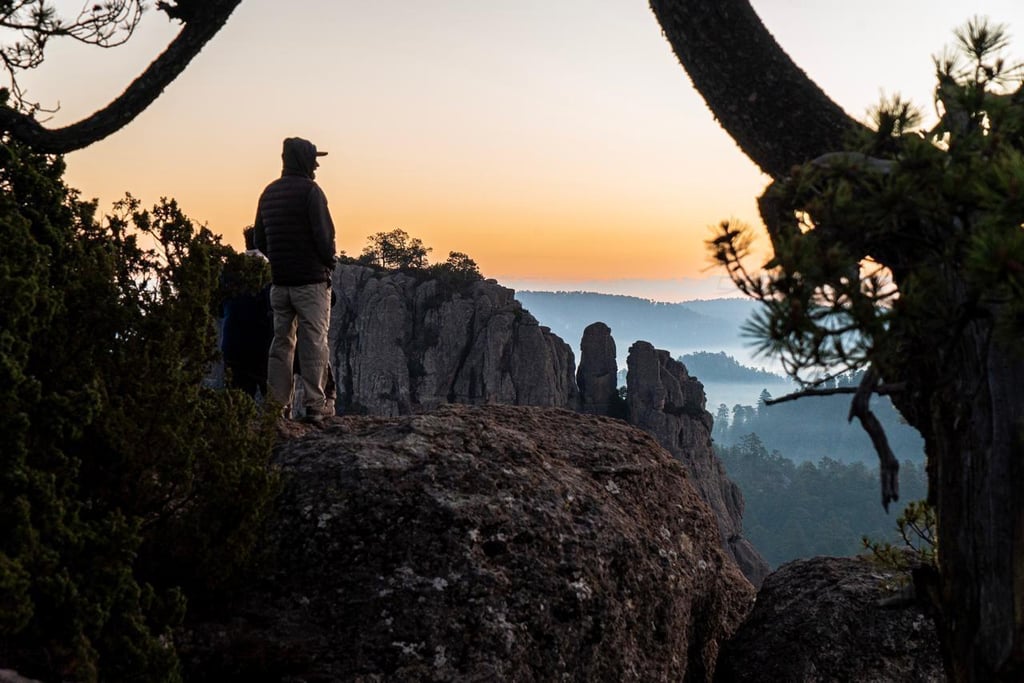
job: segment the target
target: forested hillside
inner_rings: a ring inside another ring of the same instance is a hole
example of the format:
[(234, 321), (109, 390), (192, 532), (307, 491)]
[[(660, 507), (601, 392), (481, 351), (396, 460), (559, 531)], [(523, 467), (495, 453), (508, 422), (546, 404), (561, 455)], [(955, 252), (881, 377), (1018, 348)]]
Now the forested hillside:
[(706, 386), (710, 383), (762, 383), (766, 385), (779, 385), (788, 383), (787, 379), (782, 375), (762, 369), (744, 366), (732, 356), (724, 352), (699, 351), (691, 353), (684, 354), (677, 359), (684, 364), (691, 375), (699, 378)]
[[(726, 446), (737, 445), (750, 433), (756, 433), (768, 449), (781, 451), (794, 460), (816, 462), (825, 457), (847, 462), (862, 461), (869, 464), (877, 463), (877, 456), (869, 438), (858, 422), (848, 420), (851, 394), (805, 397), (798, 400), (769, 405), (765, 402), (773, 397), (772, 392), (765, 387), (753, 405), (743, 404), (708, 406), (715, 419), (713, 434), (716, 443)], [(924, 458), (924, 443), (917, 431), (905, 423), (887, 397), (874, 397), (870, 407), (881, 423), (897, 458), (922, 463)], [(860, 380), (861, 372), (843, 376), (822, 388), (854, 388)]]
[(745, 500), (744, 533), (773, 568), (794, 559), (823, 555), (850, 556), (863, 552), (862, 537), (897, 544), (896, 519), (907, 503), (926, 498), (926, 477), (923, 466), (905, 460), (900, 469), (900, 500), (887, 514), (880, 503), (878, 469), (861, 463), (848, 464), (826, 457), (814, 462), (797, 463), (775, 450), (770, 452), (756, 434), (749, 434), (731, 446), (716, 445), (716, 453), (722, 461), (730, 478), (740, 487)]

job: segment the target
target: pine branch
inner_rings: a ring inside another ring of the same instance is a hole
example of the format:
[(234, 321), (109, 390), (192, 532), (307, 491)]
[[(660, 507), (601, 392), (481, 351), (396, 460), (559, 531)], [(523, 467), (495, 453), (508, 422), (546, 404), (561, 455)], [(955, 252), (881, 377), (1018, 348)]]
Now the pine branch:
[[(788, 394), (777, 398), (773, 398), (765, 401), (766, 405), (771, 405), (795, 400), (806, 397), (815, 396), (825, 396), (849, 394), (855, 394), (861, 389), (858, 387), (834, 387), (836, 388), (820, 389), (814, 388), (806, 389)], [(906, 387), (905, 383), (899, 382), (900, 383), (877, 384), (870, 392), (879, 395), (889, 395), (903, 392)]]

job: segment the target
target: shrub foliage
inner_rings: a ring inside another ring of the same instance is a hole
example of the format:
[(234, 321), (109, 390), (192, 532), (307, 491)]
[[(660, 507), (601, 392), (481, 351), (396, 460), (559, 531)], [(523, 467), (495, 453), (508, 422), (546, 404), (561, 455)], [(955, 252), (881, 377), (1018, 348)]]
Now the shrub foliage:
[[(942, 119), (932, 130), (921, 130), (918, 110), (897, 97), (881, 102), (874, 114), (874, 130), (851, 142), (850, 151), (830, 154), (794, 169), (788, 178), (771, 186), (761, 203), (774, 254), (762, 273), (748, 272), (745, 263), (753, 236), (749, 228), (725, 221), (708, 245), (713, 258), (726, 268), (739, 289), (765, 304), (747, 328), (764, 353), (778, 357), (791, 377), (813, 385), (824, 375), (875, 366), (887, 382), (899, 382), (925, 359), (943, 351), (971, 325), (982, 325), (1008, 348), (1014, 349), (1024, 328), (1024, 194), (1024, 111), (1018, 86), (1024, 70), (1001, 55), (1008, 42), (1005, 27), (976, 18), (957, 32), (957, 48), (935, 58), (937, 76), (936, 101)], [(944, 366), (940, 364), (924, 374), (937, 375)]]
[(217, 352), (215, 317), (222, 264), (234, 253), (206, 228), (198, 228), (168, 199), (146, 212), (129, 195), (102, 221), (96, 218), (96, 204), (84, 201), (63, 183), (64, 162), (8, 142), (0, 146), (0, 416), (0, 658), (23, 673), (48, 680), (177, 680), (179, 676), (172, 631), (184, 615), (188, 597), (215, 589), (244, 563), (275, 489), (276, 479), (268, 464), (274, 427), (246, 395), (204, 387), (203, 381)]

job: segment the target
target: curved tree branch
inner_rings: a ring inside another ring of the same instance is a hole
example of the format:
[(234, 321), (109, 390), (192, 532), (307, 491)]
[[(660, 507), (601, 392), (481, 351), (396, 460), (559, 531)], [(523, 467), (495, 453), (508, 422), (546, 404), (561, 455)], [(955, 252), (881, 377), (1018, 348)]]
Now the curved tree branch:
[(650, 5), (681, 64), (717, 119), (744, 152), (766, 173), (776, 179), (785, 177), (792, 167), (828, 153), (844, 149), (845, 135), (862, 125), (851, 118), (814, 83), (789, 57), (770, 34), (747, 0), (650, 0)]
[[(810, 388), (790, 393), (777, 398), (772, 398), (765, 400), (765, 404), (769, 406), (813, 396), (830, 396), (844, 394), (858, 394), (865, 391), (858, 387), (836, 387), (826, 389)], [(869, 393), (880, 395), (889, 395), (904, 392), (906, 388), (906, 382), (887, 384), (878, 384)]]
[(162, 92), (188, 66), (191, 61), (224, 25), (233, 11), (243, 0), (205, 0), (197, 5), (180, 32), (168, 46), (122, 94), (102, 109), (77, 122), (58, 129), (46, 129), (32, 116), (7, 106), (0, 106), (0, 129), (39, 152), (62, 154), (83, 148), (112, 134), (128, 124), (157, 99)]
[(876, 393), (880, 382), (878, 371), (874, 366), (869, 366), (852, 400), (847, 420), (851, 422), (855, 416), (859, 419), (864, 430), (868, 433), (879, 459), (879, 471), (881, 490), (881, 499), (884, 509), (888, 512), (890, 503), (899, 499), (899, 483), (898, 478), (899, 464), (889, 444), (881, 423), (869, 408), (871, 394)]
[[(846, 146), (847, 137), (862, 125), (853, 120), (798, 67), (771, 36), (747, 0), (650, 0), (650, 5), (679, 60), (719, 122), (744, 151), (765, 173), (777, 180), (785, 178), (793, 166), (816, 160), (821, 164), (858, 161), (870, 170), (885, 173), (891, 169), (887, 161), (839, 154)], [(848, 419), (858, 418), (871, 438), (879, 457), (883, 507), (898, 499), (898, 464), (880, 424), (868, 407), (871, 394), (876, 392), (880, 379), (871, 365), (854, 397)], [(790, 215), (769, 192), (760, 198), (760, 209), (773, 241), (783, 231), (797, 230)]]

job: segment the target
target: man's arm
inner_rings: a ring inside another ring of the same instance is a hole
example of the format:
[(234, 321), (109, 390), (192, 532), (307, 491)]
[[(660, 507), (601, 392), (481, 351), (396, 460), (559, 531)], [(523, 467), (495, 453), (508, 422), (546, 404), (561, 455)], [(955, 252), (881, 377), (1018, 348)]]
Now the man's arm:
[(253, 235), (255, 247), (266, 256), (267, 254), (267, 242), (265, 228), (261, 217), (261, 213), (258, 207), (254, 223), (254, 231)]
[(327, 200), (322, 190), (315, 184), (309, 194), (308, 203), (309, 218), (315, 247), (319, 257), (326, 267), (333, 268), (336, 262), (335, 229), (327, 204)]

